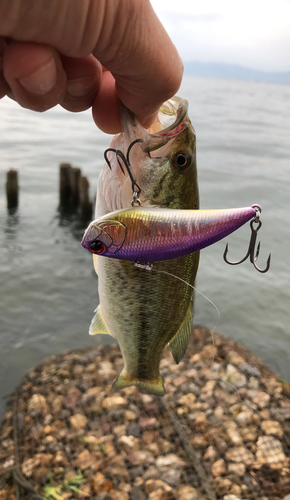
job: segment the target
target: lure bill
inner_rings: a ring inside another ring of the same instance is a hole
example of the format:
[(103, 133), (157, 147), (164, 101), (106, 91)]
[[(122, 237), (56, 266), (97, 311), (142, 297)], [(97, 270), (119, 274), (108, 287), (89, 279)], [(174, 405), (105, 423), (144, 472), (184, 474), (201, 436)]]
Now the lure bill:
[(136, 207), (117, 211), (110, 213), (91, 223), (85, 233), (82, 242), (83, 247), (95, 254), (128, 261), (140, 261), (153, 262), (173, 259), (193, 253), (215, 243), (235, 231), (251, 219), (256, 218), (257, 212), (261, 210), (257, 204), (250, 207), (218, 210), (182, 210), (148, 207)]

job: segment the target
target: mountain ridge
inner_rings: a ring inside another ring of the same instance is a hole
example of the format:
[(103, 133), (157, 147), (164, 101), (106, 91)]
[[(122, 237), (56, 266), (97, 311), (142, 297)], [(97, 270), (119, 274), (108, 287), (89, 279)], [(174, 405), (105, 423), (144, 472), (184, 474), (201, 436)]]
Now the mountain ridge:
[(221, 78), (256, 81), (262, 81), (270, 83), (290, 84), (290, 72), (268, 72), (249, 68), (233, 64), (210, 62), (188, 61), (184, 61), (184, 74), (197, 76)]

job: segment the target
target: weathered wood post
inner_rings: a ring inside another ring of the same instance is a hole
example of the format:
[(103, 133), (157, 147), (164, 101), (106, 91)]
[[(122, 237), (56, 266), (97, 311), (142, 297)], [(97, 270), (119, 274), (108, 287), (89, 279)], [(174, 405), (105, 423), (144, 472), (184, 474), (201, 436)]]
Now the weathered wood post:
[(60, 164), (60, 183), (59, 187), (60, 197), (60, 201), (61, 203), (65, 203), (69, 201), (71, 193), (71, 172), (72, 168), (71, 164), (67, 163), (64, 163)]
[(79, 202), (79, 185), (81, 174), (81, 169), (77, 167), (72, 167), (70, 170), (70, 196), (72, 201), (74, 205), (74, 207), (77, 207)]
[(92, 203), (90, 202), (89, 195), (89, 182), (86, 177), (80, 176), (79, 183), (79, 198), (82, 214), (83, 216), (87, 218), (91, 218), (92, 216)]
[(6, 190), (7, 200), (7, 205), (8, 209), (16, 208), (18, 205), (18, 188), (19, 190), (18, 181), (18, 172), (12, 169), (7, 172)]

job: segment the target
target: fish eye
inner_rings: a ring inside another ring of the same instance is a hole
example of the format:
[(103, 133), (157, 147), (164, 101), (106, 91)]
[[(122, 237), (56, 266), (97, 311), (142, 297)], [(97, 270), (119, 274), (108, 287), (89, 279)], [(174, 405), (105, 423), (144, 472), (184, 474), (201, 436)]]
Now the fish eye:
[(191, 156), (188, 151), (181, 151), (177, 153), (176, 154), (174, 160), (175, 167), (179, 170), (184, 170), (190, 165), (191, 161)]
[(92, 241), (89, 245), (90, 250), (94, 253), (100, 254), (105, 250), (105, 246), (102, 241), (98, 240), (94, 240), (96, 241)]

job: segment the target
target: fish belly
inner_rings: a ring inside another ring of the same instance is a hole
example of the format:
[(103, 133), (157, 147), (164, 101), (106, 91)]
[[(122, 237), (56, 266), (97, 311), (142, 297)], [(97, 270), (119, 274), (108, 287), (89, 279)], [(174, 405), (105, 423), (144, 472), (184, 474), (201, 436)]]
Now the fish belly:
[[(164, 262), (153, 263), (152, 271), (136, 268), (133, 263), (104, 257), (98, 259), (99, 294), (102, 314), (109, 331), (118, 341), (124, 361), (124, 369), (113, 386), (117, 389), (131, 385), (136, 385), (151, 393), (163, 395), (164, 391), (163, 383), (159, 371), (159, 365), (165, 346), (173, 340), (173, 347), (172, 352), (178, 363), (186, 349), (192, 326), (193, 304), (192, 306), (193, 289), (176, 278), (159, 272), (162, 271), (173, 274), (193, 285), (198, 265), (199, 254), (195, 253), (187, 256)], [(180, 338), (173, 339), (178, 332)]]

